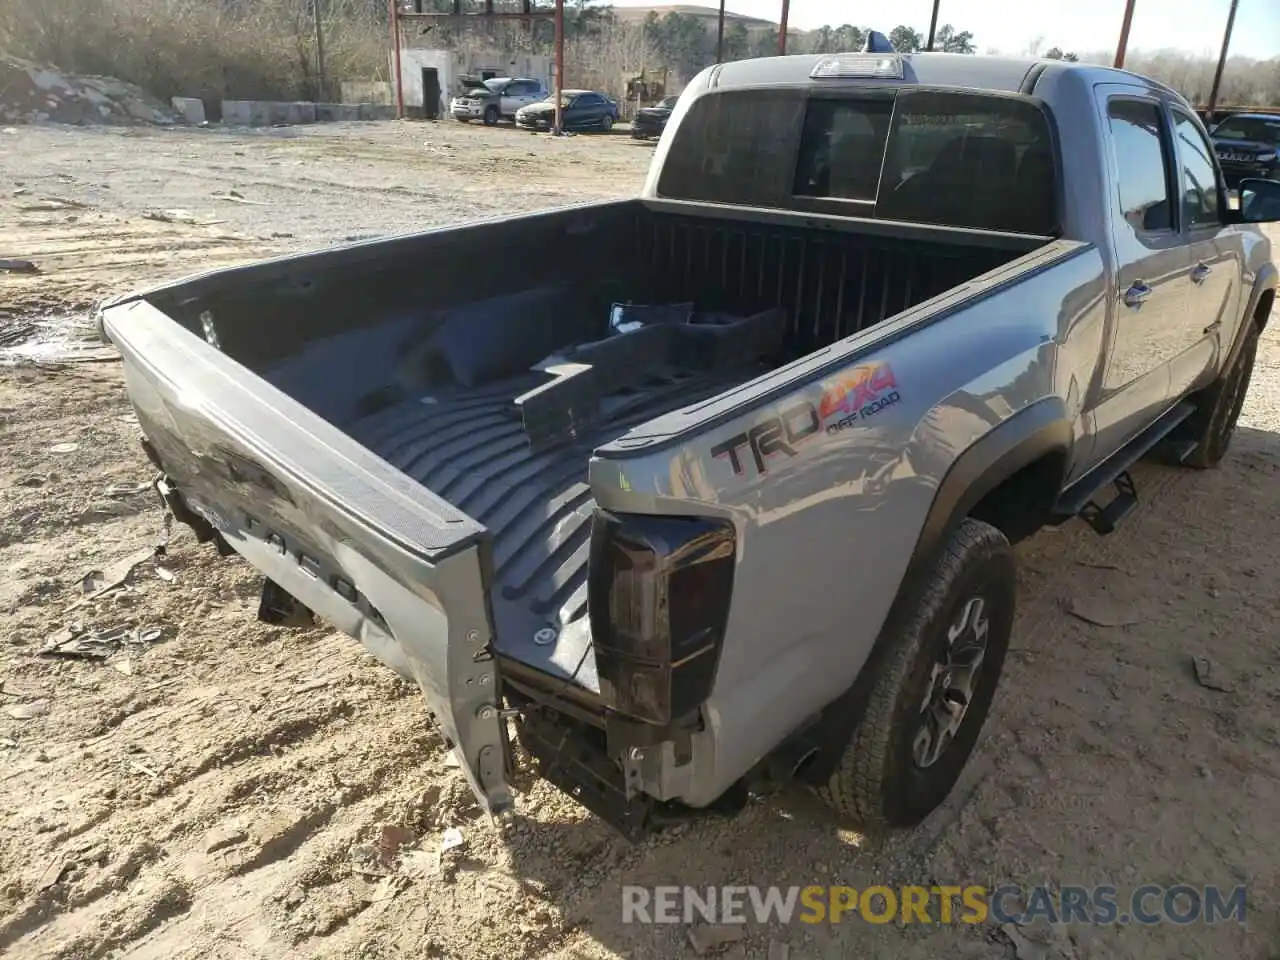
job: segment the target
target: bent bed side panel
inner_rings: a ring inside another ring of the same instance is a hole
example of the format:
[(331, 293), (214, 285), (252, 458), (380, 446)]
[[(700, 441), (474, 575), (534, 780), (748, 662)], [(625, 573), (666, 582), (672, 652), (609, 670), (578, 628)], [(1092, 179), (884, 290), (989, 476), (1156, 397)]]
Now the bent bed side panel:
[(122, 353), (128, 390), (147, 440), (188, 505), (209, 520), (231, 547), (317, 612), (362, 641), (380, 658), (419, 681), (429, 707), (483, 801), (495, 812), (511, 804), (503, 767), (504, 734), (498, 715), (498, 678), (490, 649), (491, 633), (485, 601), (483, 564), (488, 543), (479, 524), (418, 486), (309, 411), (261, 381), (144, 302), (134, 301), (106, 310), (103, 327)]

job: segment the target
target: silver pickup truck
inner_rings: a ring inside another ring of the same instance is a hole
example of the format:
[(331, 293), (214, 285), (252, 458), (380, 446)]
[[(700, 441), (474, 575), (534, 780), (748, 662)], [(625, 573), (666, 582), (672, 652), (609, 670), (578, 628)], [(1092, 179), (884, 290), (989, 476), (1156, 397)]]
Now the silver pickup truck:
[[(673, 818), (735, 808), (760, 777), (795, 777), (814, 786), (838, 812), (870, 826), (911, 826), (943, 800), (972, 750), (992, 701), (1015, 619), (1014, 542), (1076, 516), (1107, 534), (1137, 501), (1128, 466), (1148, 453), (1198, 468), (1214, 467), (1228, 448), (1278, 282), (1267, 239), (1250, 221), (1280, 218), (1280, 184), (1247, 180), (1228, 198), (1206, 130), (1176, 92), (1131, 73), (1052, 60), (860, 53), (731, 62), (702, 71), (679, 99), (640, 197), (403, 236), (204, 274), (109, 303), (100, 322), (123, 356), (127, 385), (166, 504), (200, 537), (265, 574), (260, 616), (276, 623), (322, 616), (421, 687), (427, 707), (486, 810), (507, 811), (517, 746), (555, 783), (630, 838)], [(477, 287), (473, 267), (498, 249), (511, 267)]]

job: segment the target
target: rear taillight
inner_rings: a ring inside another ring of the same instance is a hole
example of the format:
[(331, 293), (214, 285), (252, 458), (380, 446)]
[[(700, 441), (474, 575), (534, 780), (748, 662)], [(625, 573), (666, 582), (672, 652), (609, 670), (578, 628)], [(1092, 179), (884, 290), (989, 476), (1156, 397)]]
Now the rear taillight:
[(589, 611), (601, 694), (607, 705), (620, 713), (656, 724), (667, 724), (690, 713), (709, 696), (715, 678), (729, 607), (735, 560), (735, 533), (731, 523), (704, 518), (666, 517), (615, 514), (597, 510), (593, 521), (589, 590)]

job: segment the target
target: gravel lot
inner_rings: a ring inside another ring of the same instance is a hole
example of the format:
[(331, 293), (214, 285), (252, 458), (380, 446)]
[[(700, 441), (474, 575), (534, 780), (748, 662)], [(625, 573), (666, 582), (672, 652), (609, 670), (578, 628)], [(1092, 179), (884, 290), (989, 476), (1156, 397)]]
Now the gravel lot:
[[(1280, 771), (1280, 582), (1274, 548), (1280, 533), (1280, 353), (1274, 325), (1264, 340), (1242, 426), (1224, 467), (1201, 475), (1144, 465), (1137, 473), (1143, 507), (1117, 534), (1102, 540), (1079, 523), (1039, 535), (1020, 549), (1020, 615), (1005, 677), (981, 746), (948, 804), (916, 832), (869, 838), (834, 822), (799, 788), (756, 801), (737, 819), (684, 826), (632, 847), (543, 783), (520, 781), (515, 816), (500, 823), (484, 818), (426, 722), (419, 695), (330, 629), (282, 630), (255, 621), (259, 580), (242, 561), (220, 559), (176, 529), (162, 558), (146, 557), (165, 534), (116, 361), (0, 368), (0, 953), (24, 958), (237, 957), (660, 958), (694, 956), (687, 927), (622, 924), (620, 886), (634, 884), (1112, 884), (1124, 892), (1143, 883), (1248, 886), (1248, 923), (1003, 929), (994, 924), (750, 926), (724, 956), (951, 958), (1272, 958), (1279, 955), (1277, 781)], [(0, 274), (0, 333), (31, 323), (80, 318), (104, 294), (216, 266), (356, 238), (636, 192), (653, 148), (622, 136), (563, 139), (452, 124), (387, 123), (259, 131), (25, 128), (0, 133), (0, 255), (37, 260), (41, 274)], [(75, 623), (131, 632), (106, 661), (38, 656), (48, 635)], [(86, 599), (96, 585), (141, 556), (124, 588)], [(1070, 608), (1119, 613), (1126, 626), (1098, 627), (1068, 614)], [(440, 860), (441, 835), (459, 827), (466, 846)], [(1192, 658), (1207, 657), (1219, 682), (1199, 683)]]

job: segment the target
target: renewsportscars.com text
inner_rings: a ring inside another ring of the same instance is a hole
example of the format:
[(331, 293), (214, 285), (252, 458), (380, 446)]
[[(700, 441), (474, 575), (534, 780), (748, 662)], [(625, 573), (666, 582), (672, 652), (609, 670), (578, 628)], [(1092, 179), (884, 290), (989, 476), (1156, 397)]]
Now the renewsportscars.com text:
[(989, 889), (984, 886), (870, 886), (860, 889), (847, 886), (734, 886), (712, 887), (670, 886), (623, 886), (622, 891), (622, 918), (624, 923), (745, 923), (752, 919), (759, 923), (837, 923), (853, 919), (872, 923), (933, 924), (998, 922), (1021, 924), (1042, 921), (1053, 924), (1128, 924), (1245, 922), (1246, 889), (1183, 885), (1142, 885), (1123, 895), (1115, 886), (1019, 887), (1011, 884)]

